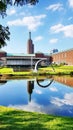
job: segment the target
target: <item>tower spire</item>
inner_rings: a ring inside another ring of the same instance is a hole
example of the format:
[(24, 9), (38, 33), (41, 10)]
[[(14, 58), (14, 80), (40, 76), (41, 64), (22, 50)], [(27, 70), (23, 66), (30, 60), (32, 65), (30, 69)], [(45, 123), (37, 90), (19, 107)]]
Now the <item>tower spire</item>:
[(29, 39), (31, 39), (31, 32), (29, 32)]
[(34, 46), (33, 42), (31, 38), (31, 32), (29, 32), (27, 45), (27, 53), (30, 54), (34, 54)]

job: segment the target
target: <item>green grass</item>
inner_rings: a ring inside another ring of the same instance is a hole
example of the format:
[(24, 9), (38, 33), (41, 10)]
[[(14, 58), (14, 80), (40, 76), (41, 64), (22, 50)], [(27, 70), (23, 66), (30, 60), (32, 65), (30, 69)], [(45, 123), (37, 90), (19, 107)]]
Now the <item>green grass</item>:
[(12, 68), (2, 67), (4, 68), (0, 68), (0, 74), (5, 73), (13, 73), (13, 69)]
[(0, 74), (8, 74), (19, 75), (23, 74), (27, 75), (30, 74), (30, 71), (18, 72), (14, 72), (13, 68), (2, 67), (4, 68), (0, 68)]
[[(52, 68), (51, 66), (50, 67), (46, 67), (46, 68), (40, 68), (41, 71), (47, 72), (47, 74), (70, 74), (71, 72), (73, 72), (73, 66), (55, 66)], [(54, 70), (53, 69), (54, 68)], [(55, 70), (55, 71), (54, 71)]]
[(8, 108), (0, 106), (0, 130), (68, 130), (66, 129), (71, 130), (73, 130), (73, 118), (67, 117), (61, 117), (49, 115), (36, 113), (31, 112), (27, 112), (13, 109), (12, 108)]
[[(23, 72), (14, 72), (12, 68), (6, 68), (5, 66), (4, 68), (0, 68), (0, 74), (12, 74), (12, 75), (16, 75), (17, 77), (18, 75), (24, 75), (24, 76), (28, 76), (28, 75), (37, 75), (38, 74), (38, 75), (45, 75), (45, 74), (63, 74), (63, 75), (68, 74), (69, 75), (71, 72), (73, 73), (73, 66), (54, 66), (54, 70), (53, 69), (51, 66), (50, 67), (45, 67), (45, 68), (39, 68), (38, 72), (37, 73), (32, 71), (31, 69), (30, 71), (23, 71)], [(55, 71), (54, 71), (55, 70)]]

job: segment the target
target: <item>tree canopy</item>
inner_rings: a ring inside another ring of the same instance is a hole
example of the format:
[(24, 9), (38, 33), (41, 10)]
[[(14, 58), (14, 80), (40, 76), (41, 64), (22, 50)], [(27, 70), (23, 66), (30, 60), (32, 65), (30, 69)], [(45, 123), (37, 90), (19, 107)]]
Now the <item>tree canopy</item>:
[(12, 0), (1, 0), (0, 3), (0, 14), (3, 18), (6, 14), (7, 6), (9, 3), (11, 6), (15, 5), (19, 6), (18, 5), (22, 6), (28, 4), (34, 5), (39, 2), (37, 1), (39, 0), (14, 0), (14, 4)]
[(5, 27), (1, 25), (0, 26), (0, 48), (1, 48), (6, 45), (8, 45), (5, 43), (7, 42), (5, 41), (10, 39), (9, 35), (10, 37), (9, 27), (7, 27), (9, 26)]

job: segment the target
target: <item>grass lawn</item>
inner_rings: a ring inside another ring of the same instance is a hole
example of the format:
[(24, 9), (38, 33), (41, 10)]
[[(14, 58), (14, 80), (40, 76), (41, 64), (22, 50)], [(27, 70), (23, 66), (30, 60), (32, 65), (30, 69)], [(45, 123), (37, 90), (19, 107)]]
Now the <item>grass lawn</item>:
[(14, 72), (13, 68), (9, 68), (5, 67), (4, 68), (0, 68), (0, 74), (8, 74), (19, 75), (23, 75), (21, 74), (26, 75), (28, 75), (32, 72), (28, 71), (18, 72)]
[[(38, 75), (42, 75), (42, 74), (70, 74), (72, 72), (73, 75), (73, 66), (54, 66), (53, 68), (52, 67), (39, 68), (38, 72), (37, 73), (31, 70), (28, 71), (23, 71), (23, 72), (14, 72), (12, 68), (6, 68), (5, 66), (4, 68), (0, 68), (0, 74), (25, 75), (25, 76), (28, 76), (28, 75), (35, 75), (38, 74)], [(54, 68), (54, 69), (53, 69)]]
[(71, 130), (73, 130), (73, 118), (67, 117), (61, 117), (49, 115), (36, 113), (32, 112), (28, 112), (12, 109), (13, 108), (8, 108), (0, 106), (0, 130), (68, 130), (66, 129)]
[[(53, 68), (51, 67), (40, 68), (40, 70), (44, 71), (42, 72), (47, 72), (49, 74), (60, 74), (58, 73), (67, 74), (71, 74), (69, 73), (73, 72), (73, 66), (68, 66), (62, 65), (64, 66), (53, 66)], [(54, 67), (54, 71), (53, 69)]]

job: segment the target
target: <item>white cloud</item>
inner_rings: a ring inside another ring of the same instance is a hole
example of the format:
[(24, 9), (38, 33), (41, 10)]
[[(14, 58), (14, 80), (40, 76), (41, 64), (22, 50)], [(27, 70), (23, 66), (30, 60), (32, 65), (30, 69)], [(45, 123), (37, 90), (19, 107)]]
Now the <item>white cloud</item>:
[(73, 0), (68, 0), (69, 4), (70, 7), (73, 8)]
[(16, 12), (17, 11), (13, 8), (9, 9), (7, 9), (7, 15), (14, 15)]
[(38, 94), (42, 94), (42, 91), (38, 90), (36, 90), (34, 91)]
[[(73, 115), (73, 111), (69, 110), (71, 109), (68, 110), (67, 108), (68, 108), (70, 107), (69, 106), (66, 106), (66, 105), (70, 105), (71, 108), (71, 105), (73, 108), (73, 99), (72, 101), (73, 97), (73, 93), (66, 93), (64, 97), (64, 99), (61, 99), (56, 97), (52, 97), (50, 101), (50, 105), (48, 101), (48, 105), (45, 106), (45, 104), (40, 104), (35, 101), (36, 100), (31, 100), (31, 102), (29, 102), (26, 104), (18, 105), (20, 104), (16, 105), (11, 105), (11, 103), (8, 107), (14, 108), (26, 111), (37, 112), (44, 113), (53, 114), (57, 114), (59, 113), (56, 113), (61, 111), (61, 115), (63, 111), (63, 114), (66, 110), (66, 112), (71, 114), (72, 113)], [(63, 106), (64, 104), (65, 106), (65, 108)]]
[(26, 111), (36, 112), (40, 112), (44, 113), (45, 111), (45, 109), (43, 105), (40, 105), (35, 102), (36, 101), (32, 101), (27, 104), (25, 105), (11, 105), (7, 106), (9, 107), (13, 108), (11, 107), (19, 109)]
[(48, 10), (57, 11), (58, 10), (59, 11), (63, 9), (63, 5), (60, 3), (56, 3), (58, 4), (53, 4), (47, 7), (46, 9)]
[(65, 36), (65, 37), (69, 37), (73, 38), (73, 24), (67, 25), (65, 25), (65, 26), (61, 24), (59, 24), (52, 26), (50, 29), (50, 31), (53, 33), (58, 33), (63, 32)]
[(49, 43), (53, 43), (51, 44), (56, 43), (58, 42), (58, 39), (56, 38), (52, 38), (54, 39), (50, 39), (49, 42)]
[(56, 97), (52, 97), (51, 102), (52, 103), (58, 106), (69, 105), (71, 105), (72, 107), (73, 103), (73, 99), (72, 101), (73, 97), (73, 93), (66, 93), (64, 97), (64, 99), (61, 99)]
[(40, 41), (44, 38), (41, 36), (39, 36), (34, 39), (35, 42)]
[(50, 28), (50, 31), (54, 33), (58, 33), (62, 31), (64, 26), (62, 24), (58, 24), (53, 26)]
[(13, 21), (9, 21), (7, 24), (10, 26), (25, 26), (30, 30), (35, 30), (44, 23), (42, 21), (40, 21), (46, 17), (47, 16), (43, 14), (42, 15), (34, 16), (29, 16), (25, 17), (22, 19), (17, 19)]
[(55, 87), (50, 87), (49, 89), (54, 92), (57, 92), (59, 90)]
[[(26, 111), (35, 112), (46, 113), (53, 114), (57, 113), (56, 112), (55, 113), (56, 109), (59, 109), (53, 106), (54, 105), (48, 104), (47, 106), (40, 104), (39, 104), (34, 101), (29, 102), (28, 104), (24, 105), (9, 105), (8, 107), (14, 108)], [(63, 111), (64, 111), (64, 110), (63, 109)]]

